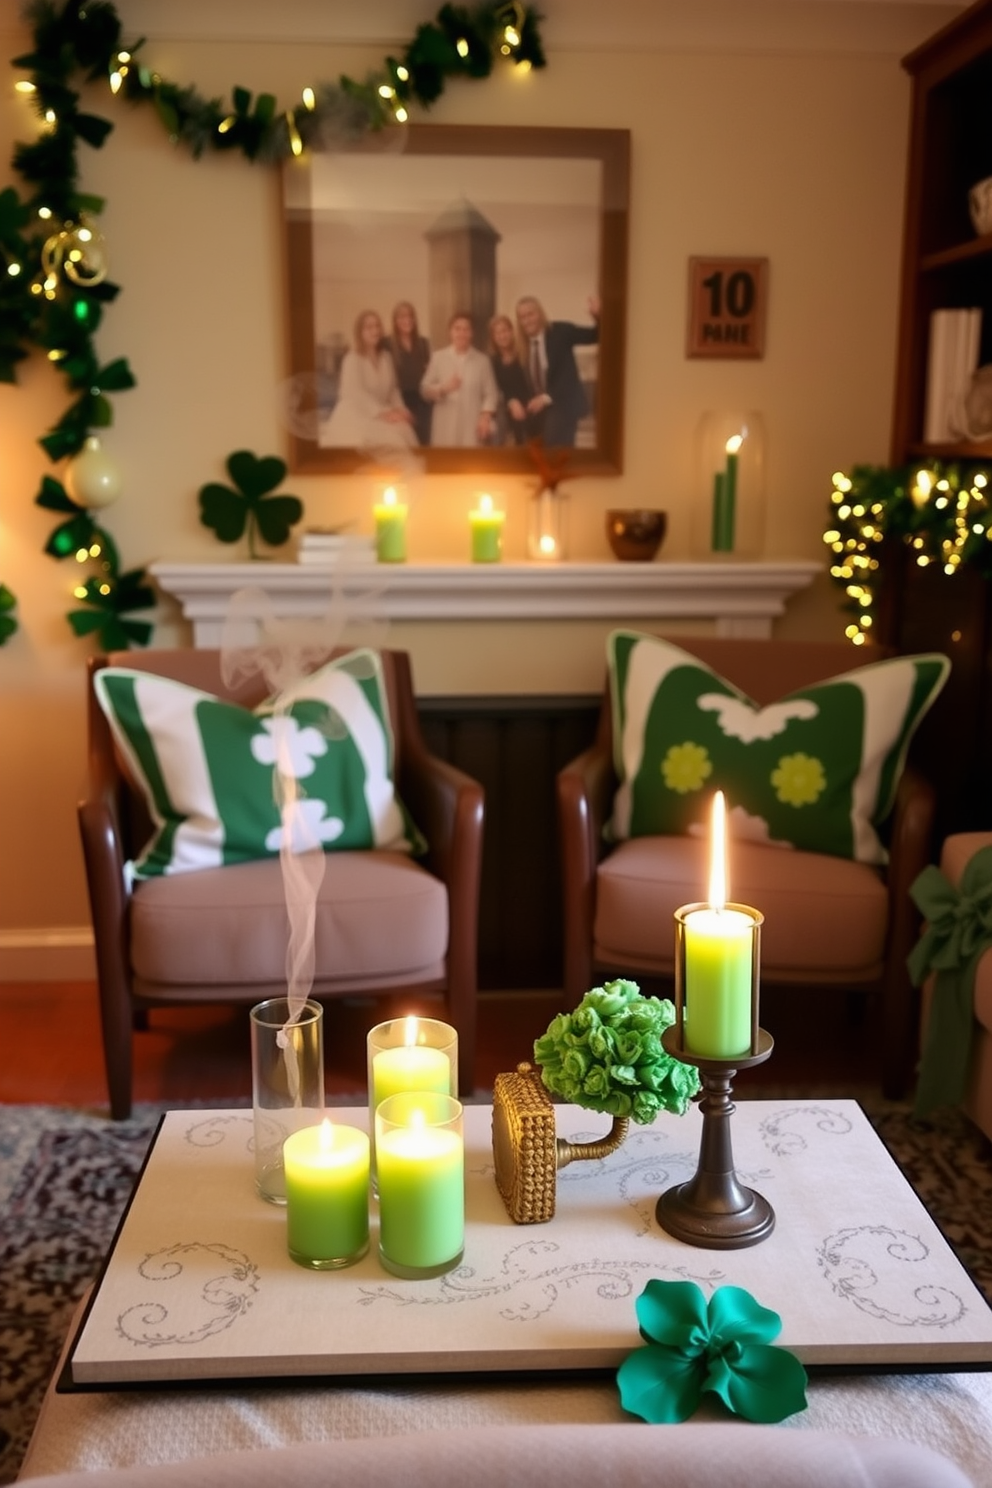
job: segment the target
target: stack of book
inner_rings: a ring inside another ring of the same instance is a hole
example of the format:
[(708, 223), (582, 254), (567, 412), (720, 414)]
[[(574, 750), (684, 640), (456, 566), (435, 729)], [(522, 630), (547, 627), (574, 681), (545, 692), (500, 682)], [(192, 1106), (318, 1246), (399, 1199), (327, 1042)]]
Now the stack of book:
[(370, 537), (317, 530), (307, 530), (300, 536), (296, 560), (302, 564), (326, 566), (343, 562), (375, 562), (376, 553), (374, 539)]
[(981, 329), (981, 310), (977, 308), (935, 310), (931, 315), (926, 391), (924, 438), (928, 444), (948, 443), (967, 435), (967, 422), (964, 412), (964, 402), (978, 365)]

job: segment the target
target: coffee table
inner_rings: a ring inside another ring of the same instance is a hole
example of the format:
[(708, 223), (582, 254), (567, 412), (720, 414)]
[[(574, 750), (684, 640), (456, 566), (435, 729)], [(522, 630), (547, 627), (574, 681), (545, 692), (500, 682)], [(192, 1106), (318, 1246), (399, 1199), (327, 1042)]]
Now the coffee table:
[[(366, 1259), (342, 1272), (314, 1273), (292, 1264), (286, 1252), (284, 1211), (262, 1202), (253, 1191), (251, 1112), (243, 1110), (169, 1112), (165, 1117), (69, 1355), (62, 1388), (133, 1386), (207, 1381), (579, 1373), (612, 1370), (639, 1341), (633, 1304), (649, 1278), (693, 1280), (707, 1293), (726, 1283), (743, 1286), (784, 1320), (780, 1341), (811, 1367), (951, 1370), (992, 1364), (992, 1312), (890, 1157), (856, 1101), (741, 1101), (732, 1122), (737, 1174), (774, 1204), (777, 1228), (762, 1244), (741, 1251), (704, 1251), (669, 1237), (653, 1215), (659, 1193), (695, 1171), (701, 1122), (698, 1110), (633, 1129), (620, 1151), (601, 1161), (573, 1165), (558, 1174), (557, 1215), (544, 1225), (516, 1226), (507, 1217), (493, 1180), (490, 1106), (466, 1106), (466, 1250), (460, 1268), (427, 1281), (401, 1281), (382, 1270), (373, 1245)], [(602, 1134), (603, 1120), (572, 1106), (560, 1106), (556, 1117), (559, 1134), (577, 1141)], [(365, 1109), (334, 1109), (331, 1118), (362, 1126)]]

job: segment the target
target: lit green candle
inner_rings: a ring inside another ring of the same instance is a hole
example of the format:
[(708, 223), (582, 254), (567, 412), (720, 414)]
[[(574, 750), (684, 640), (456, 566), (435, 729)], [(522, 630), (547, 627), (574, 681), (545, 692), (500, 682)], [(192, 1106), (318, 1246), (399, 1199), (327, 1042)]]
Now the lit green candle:
[(492, 497), (486, 493), (479, 497), (479, 507), (469, 513), (471, 540), (471, 557), (473, 562), (498, 562), (501, 557), (504, 514), (495, 509)]
[(450, 1095), (453, 1088), (451, 1064), (446, 1052), (412, 1042), (405, 1046), (381, 1050), (373, 1056), (372, 1065), (373, 1084), (372, 1097), (373, 1113), (382, 1101), (393, 1095), (409, 1092), (424, 1091)]
[(387, 1269), (401, 1275), (438, 1274), (459, 1262), (464, 1246), (464, 1146), (461, 1128), (461, 1104), (451, 1097), (425, 1094), (393, 1096), (380, 1105), (376, 1114), (376, 1144), (380, 1223), (380, 1256)]
[(374, 509), (376, 548), (378, 562), (403, 562), (406, 558), (406, 524), (408, 512), (407, 505), (400, 502), (394, 488), (390, 487), (384, 491), (382, 502), (375, 505)]
[(366, 1132), (325, 1119), (321, 1125), (304, 1128), (288, 1136), (283, 1146), (287, 1212), (287, 1243), (290, 1256), (297, 1262), (320, 1270), (349, 1264), (367, 1253), (369, 1236), (370, 1142)]
[(687, 1051), (703, 1057), (732, 1059), (750, 1053), (752, 1038), (752, 973), (756, 917), (739, 909), (726, 907), (726, 845), (725, 804), (722, 792), (715, 793), (712, 824), (712, 867), (708, 905), (685, 915), (684, 1039)]
[(714, 551), (732, 552), (735, 545), (736, 519), (736, 501), (739, 455), (744, 436), (737, 434), (730, 437), (725, 444), (726, 462), (724, 470), (716, 473), (714, 479), (713, 519), (712, 524), (712, 547)]

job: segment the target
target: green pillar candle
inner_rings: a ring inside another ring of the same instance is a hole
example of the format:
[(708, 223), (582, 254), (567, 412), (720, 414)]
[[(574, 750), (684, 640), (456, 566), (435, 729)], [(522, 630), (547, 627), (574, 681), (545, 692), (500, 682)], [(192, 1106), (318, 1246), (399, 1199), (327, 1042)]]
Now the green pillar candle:
[(749, 1053), (752, 1039), (752, 972), (754, 919), (738, 910), (723, 908), (704, 908), (688, 914), (685, 919), (685, 994), (684, 1035), (686, 1050), (703, 1057), (732, 1059)]
[(716, 473), (714, 487), (713, 538), (712, 544), (714, 551), (732, 552), (735, 546), (736, 526), (736, 506), (739, 451), (743, 443), (743, 436), (739, 434), (730, 437), (725, 444), (726, 462), (724, 471)]
[(376, 1116), (376, 1150), (380, 1220), (380, 1256), (386, 1269), (405, 1277), (438, 1274), (459, 1263), (464, 1247), (464, 1147), (461, 1129), (461, 1104), (449, 1096), (422, 1094), (393, 1095), (379, 1106)]
[(471, 541), (471, 557), (473, 562), (500, 562), (502, 550), (502, 533), (504, 521), (504, 514), (494, 509), (492, 498), (487, 495), (482, 495), (479, 500), (479, 507), (469, 513)]
[(287, 1208), (287, 1244), (291, 1259), (314, 1269), (329, 1269), (351, 1264), (367, 1252), (369, 1241), (370, 1140), (365, 1132), (325, 1120), (321, 1125), (304, 1128), (288, 1137), (283, 1145)]
[(382, 502), (374, 506), (376, 549), (378, 562), (404, 562), (406, 558), (406, 525), (408, 513), (407, 505), (398, 501), (395, 490), (388, 488), (384, 493)]
[(712, 512), (711, 543), (712, 550), (716, 552), (732, 550), (732, 542), (728, 542), (726, 534), (725, 475), (723, 471), (717, 471), (714, 476), (714, 488)]

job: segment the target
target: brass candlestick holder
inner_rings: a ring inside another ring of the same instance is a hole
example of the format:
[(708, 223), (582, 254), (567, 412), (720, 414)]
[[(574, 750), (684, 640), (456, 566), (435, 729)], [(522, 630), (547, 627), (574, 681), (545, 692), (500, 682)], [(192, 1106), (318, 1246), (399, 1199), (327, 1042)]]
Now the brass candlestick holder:
[(692, 904), (676, 910), (675, 1023), (662, 1034), (662, 1045), (671, 1056), (698, 1068), (703, 1089), (699, 1104), (703, 1119), (698, 1168), (693, 1178), (664, 1192), (656, 1205), (657, 1222), (667, 1233), (690, 1244), (710, 1249), (735, 1249), (754, 1245), (770, 1235), (776, 1223), (773, 1208), (760, 1194), (740, 1184), (734, 1171), (730, 1119), (735, 1109), (731, 1096), (733, 1078), (737, 1071), (757, 1065), (770, 1058), (774, 1040), (758, 1025), (761, 914), (745, 905), (726, 904), (726, 908), (743, 927), (736, 952), (728, 945), (728, 960), (735, 955), (739, 966), (746, 960), (750, 962), (750, 1018), (734, 1031), (747, 1046), (742, 1053), (725, 1057), (695, 1052), (686, 1047), (685, 1025), (687, 940), (692, 933), (694, 917), (711, 913), (706, 905)]
[(730, 1121), (735, 1108), (731, 1098), (732, 1082), (737, 1070), (757, 1065), (769, 1058), (774, 1045), (771, 1036), (759, 1028), (756, 1053), (729, 1059), (702, 1058), (686, 1050), (682, 1044), (678, 1024), (665, 1030), (661, 1040), (667, 1053), (698, 1068), (704, 1092), (699, 1103), (703, 1119), (698, 1166), (693, 1179), (664, 1191), (656, 1206), (657, 1223), (673, 1237), (699, 1247), (715, 1249), (737, 1249), (757, 1244), (772, 1232), (775, 1222), (774, 1209), (762, 1195), (738, 1182), (734, 1168)]

